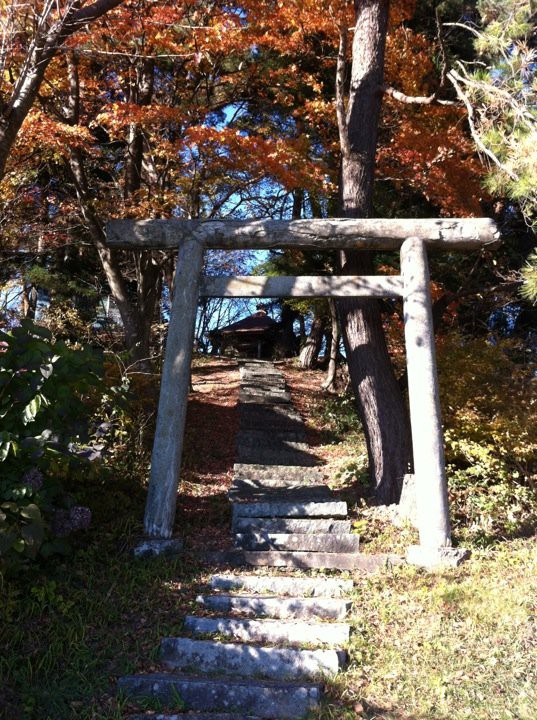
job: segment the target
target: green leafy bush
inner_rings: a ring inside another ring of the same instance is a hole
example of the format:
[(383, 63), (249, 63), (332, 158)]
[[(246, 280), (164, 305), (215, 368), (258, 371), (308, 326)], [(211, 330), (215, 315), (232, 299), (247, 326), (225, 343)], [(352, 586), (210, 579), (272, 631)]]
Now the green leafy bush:
[(89, 431), (88, 422), (91, 412), (88, 402), (94, 399), (100, 386), (100, 362), (92, 350), (85, 348), (71, 348), (63, 342), (54, 342), (50, 331), (25, 320), (20, 326), (9, 332), (0, 332), (0, 571), (18, 569), (30, 559), (66, 551), (65, 537), (73, 530), (87, 527), (91, 518), (89, 509), (76, 506), (74, 499), (66, 494), (62, 482), (74, 466), (84, 463), (88, 450)]
[(465, 340), (455, 333), (439, 342), (439, 367), (445, 435), (447, 470), (455, 530), (463, 540), (483, 544), (499, 539), (533, 532), (537, 518), (536, 474), (537, 470), (537, 403), (535, 399), (535, 385), (534, 368), (513, 361), (510, 357), (517, 356), (517, 350), (508, 339), (494, 344), (483, 338)]
[(354, 398), (350, 392), (337, 395), (330, 395), (323, 399), (316, 410), (317, 419), (322, 426), (324, 431), (331, 433), (337, 436), (352, 432), (359, 432), (361, 429), (361, 423), (356, 410), (356, 406)]

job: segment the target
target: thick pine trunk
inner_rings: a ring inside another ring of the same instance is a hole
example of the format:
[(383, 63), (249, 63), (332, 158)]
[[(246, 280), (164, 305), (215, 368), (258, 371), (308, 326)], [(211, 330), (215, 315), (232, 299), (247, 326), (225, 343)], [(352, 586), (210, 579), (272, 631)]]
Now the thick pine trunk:
[[(366, 436), (370, 467), (370, 474), (375, 486), (377, 499), (383, 504), (398, 501), (410, 454), (410, 430), (408, 416), (387, 349), (378, 301), (367, 299), (340, 300), (338, 304), (352, 385), (356, 396)], [(381, 103), (381, 88), (383, 80), (384, 52), (389, 5), (389, 0), (355, 0), (356, 24), (354, 36), (350, 92), (346, 111), (343, 104), (344, 60), (346, 38), (342, 37), (338, 67), (338, 116), (342, 154), (340, 198), (342, 215), (349, 217), (371, 217), (377, 134)], [(346, 274), (372, 274), (373, 265), (371, 255), (360, 251), (347, 251), (340, 254), (341, 271)]]

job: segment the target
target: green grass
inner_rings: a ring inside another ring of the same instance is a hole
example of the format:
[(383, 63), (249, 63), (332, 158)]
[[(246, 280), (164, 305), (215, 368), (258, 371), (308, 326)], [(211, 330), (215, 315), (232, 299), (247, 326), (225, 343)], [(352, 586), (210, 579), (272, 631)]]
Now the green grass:
[(331, 695), (318, 717), (322, 719), (356, 717), (414, 720), (534, 720), (537, 703), (537, 637), (535, 621), (535, 605), (537, 597), (537, 549), (534, 542), (526, 540), (507, 543), (486, 551), (476, 552), (472, 559), (456, 570), (428, 573), (409, 567), (396, 568), (392, 572), (355, 580), (353, 631), (350, 649), (350, 669), (332, 686)]
[(90, 546), (77, 554), (75, 560), (54, 570), (3, 587), (0, 620), (2, 631), (2, 646), (0, 654), (0, 709), (0, 716), (15, 720), (24, 718), (44, 720), (106, 718), (122, 718), (121, 704), (116, 697), (116, 679), (120, 675), (153, 666), (161, 636), (180, 632), (183, 615), (193, 606), (198, 584), (203, 581), (204, 573), (195, 563), (168, 559), (150, 561), (134, 560), (121, 546), (135, 538), (111, 534), (107, 537), (96, 537)]

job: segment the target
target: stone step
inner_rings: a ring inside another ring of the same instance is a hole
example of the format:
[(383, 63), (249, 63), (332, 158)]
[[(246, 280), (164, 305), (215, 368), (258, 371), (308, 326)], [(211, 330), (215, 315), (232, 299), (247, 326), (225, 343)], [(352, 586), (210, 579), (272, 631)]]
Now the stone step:
[(359, 553), (360, 537), (356, 534), (341, 534), (325, 533), (309, 534), (305, 533), (299, 534), (269, 533), (261, 531), (259, 532), (235, 533), (235, 546), (249, 550), (272, 550), (305, 551), (329, 553)]
[(309, 650), (293, 648), (278, 648), (255, 645), (216, 642), (211, 640), (197, 640), (179, 637), (168, 637), (161, 640), (160, 659), (167, 669), (208, 674), (226, 674), (246, 678), (283, 679), (296, 680), (304, 678), (315, 679), (323, 676), (334, 677), (346, 661), (345, 652), (328, 649)]
[(240, 384), (241, 389), (253, 389), (253, 390), (265, 388), (279, 388), (286, 389), (286, 383), (284, 378), (280, 375), (268, 375), (254, 375), (242, 376)]
[(263, 429), (259, 430), (248, 428), (240, 431), (239, 436), (240, 443), (245, 445), (250, 444), (266, 444), (267, 442), (276, 444), (279, 443), (304, 443), (304, 439), (306, 435), (305, 429), (290, 431), (275, 430), (275, 431)]
[(269, 421), (263, 418), (254, 418), (240, 419), (238, 435), (250, 432), (254, 432), (262, 434), (295, 434), (295, 439), (289, 437), (288, 439), (294, 441), (306, 441), (307, 436), (304, 425), (301, 421), (297, 421), (292, 419), (281, 419), (275, 418)]
[(274, 393), (266, 394), (248, 392), (240, 390), (239, 393), (239, 402), (250, 404), (256, 403), (261, 405), (286, 404), (291, 402), (291, 394), (286, 392), (279, 394)]
[(228, 491), (228, 496), (232, 502), (256, 502), (260, 503), (271, 502), (289, 502), (298, 503), (323, 501), (332, 499), (333, 495), (329, 488), (321, 485), (317, 487), (308, 486), (297, 488), (277, 488), (255, 489), (232, 485)]
[(333, 598), (315, 597), (311, 598), (291, 597), (265, 596), (231, 595), (219, 594), (215, 595), (200, 595), (195, 599), (208, 610), (223, 613), (233, 612), (242, 615), (268, 617), (281, 619), (290, 618), (318, 618), (326, 620), (341, 620), (345, 617), (351, 606), (351, 602), (340, 598)]
[(285, 421), (286, 420), (299, 423), (304, 423), (299, 413), (292, 405), (286, 406), (280, 406), (268, 407), (264, 405), (247, 404), (249, 405), (238, 405), (240, 420), (262, 420), (265, 422)]
[(272, 551), (252, 551), (235, 549), (235, 550), (198, 552), (193, 557), (210, 565), (226, 565), (237, 568), (246, 567), (264, 567), (304, 569), (322, 569), (355, 570), (366, 572), (372, 572), (396, 565), (404, 564), (404, 560), (399, 556), (387, 554), (343, 553)]
[(276, 517), (289, 517), (302, 518), (306, 517), (345, 518), (347, 515), (347, 503), (343, 501), (326, 501), (322, 502), (311, 502), (297, 503), (289, 502), (233, 503), (233, 519), (241, 517), (267, 517), (271, 518)]
[(178, 554), (182, 551), (184, 544), (181, 538), (143, 538), (133, 547), (133, 553), (136, 558), (151, 558), (159, 556), (173, 556)]
[(262, 376), (259, 375), (255, 376), (250, 376), (241, 378), (240, 387), (241, 390), (254, 391), (273, 390), (271, 389), (286, 391), (287, 387), (285, 380), (281, 376), (269, 375)]
[(228, 637), (244, 642), (260, 642), (272, 644), (283, 643), (298, 645), (313, 645), (320, 644), (334, 646), (343, 646), (349, 641), (350, 625), (336, 622), (314, 623), (299, 621), (289, 621), (266, 619), (253, 619), (198, 617), (189, 615), (185, 618), (184, 629), (194, 635), (216, 635)]
[(270, 533), (332, 533), (345, 534), (351, 532), (351, 521), (347, 520), (334, 520), (330, 518), (312, 519), (280, 519), (258, 518), (237, 518), (234, 523), (234, 531), (238, 533), (263, 531)]
[(318, 461), (314, 455), (296, 450), (284, 450), (256, 448), (249, 448), (239, 447), (237, 450), (237, 460), (241, 463), (259, 463), (267, 465), (285, 465), (308, 466), (312, 467), (316, 465)]
[(300, 720), (318, 706), (321, 693), (321, 685), (314, 683), (304, 683), (269, 681), (239, 680), (230, 677), (204, 678), (180, 674), (164, 673), (152, 673), (148, 674), (125, 676), (119, 680), (119, 689), (128, 699), (141, 701), (149, 699), (171, 708), (180, 701), (182, 705), (181, 709), (207, 712), (227, 710), (269, 720)]
[(243, 450), (247, 452), (259, 451), (263, 453), (286, 453), (290, 452), (307, 454), (311, 452), (311, 448), (307, 443), (300, 441), (286, 440), (282, 438), (273, 438), (268, 432), (264, 438), (256, 438), (252, 439), (248, 437), (244, 438), (240, 435), (237, 440), (237, 450), (239, 453)]
[(298, 577), (282, 575), (226, 574), (214, 574), (210, 580), (211, 588), (218, 591), (243, 590), (252, 593), (274, 593), (280, 595), (286, 595), (318, 597), (340, 597), (351, 592), (353, 588), (353, 581), (349, 579), (318, 577)]
[(284, 383), (265, 383), (263, 384), (260, 383), (256, 384), (241, 384), (240, 393), (250, 395), (258, 396), (262, 397), (268, 395), (288, 395), (289, 393)]
[(304, 483), (308, 482), (323, 481), (326, 475), (322, 468), (306, 466), (267, 465), (258, 463), (235, 463), (233, 467), (235, 479), (248, 479), (268, 481), (275, 481), (299, 480)]
[(326, 488), (330, 494), (332, 492), (320, 476), (311, 480), (293, 479), (287, 479), (279, 477), (258, 479), (254, 478), (234, 478), (232, 487), (238, 490), (246, 492), (258, 492), (276, 490), (301, 490)]

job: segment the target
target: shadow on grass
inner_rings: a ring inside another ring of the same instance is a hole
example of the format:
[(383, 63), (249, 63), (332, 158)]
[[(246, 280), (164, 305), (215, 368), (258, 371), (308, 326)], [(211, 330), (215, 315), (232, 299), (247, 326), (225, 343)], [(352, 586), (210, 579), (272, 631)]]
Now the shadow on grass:
[(205, 571), (193, 558), (134, 560), (128, 552), (118, 552), (118, 544), (132, 545), (136, 539), (101, 527), (101, 537), (70, 560), (42, 573), (25, 578), (25, 582), (5, 588), (0, 618), (2, 634), (0, 657), (0, 716), (14, 720), (59, 720), (121, 717), (116, 696), (116, 680), (118, 676), (135, 671), (151, 670), (161, 636), (180, 632), (181, 617), (191, 611)]

